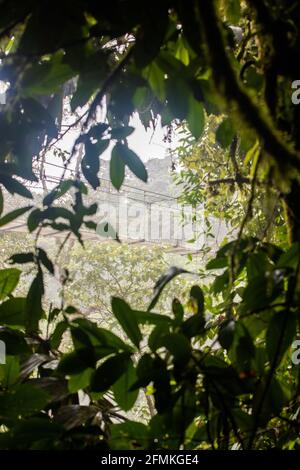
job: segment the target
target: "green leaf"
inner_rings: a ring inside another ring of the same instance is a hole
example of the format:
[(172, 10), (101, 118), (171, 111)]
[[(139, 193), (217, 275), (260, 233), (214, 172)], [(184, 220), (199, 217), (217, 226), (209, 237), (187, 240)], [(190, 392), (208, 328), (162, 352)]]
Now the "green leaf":
[(117, 190), (119, 190), (123, 183), (125, 175), (125, 164), (120, 155), (116, 146), (115, 146), (112, 151), (110, 163), (110, 178), (113, 185)]
[(157, 97), (157, 98), (163, 102), (165, 100), (166, 94), (165, 79), (163, 71), (155, 61), (154, 61), (145, 68), (143, 74), (146, 79), (147, 79), (150, 86), (153, 92)]
[(115, 382), (112, 388), (116, 402), (120, 406), (123, 411), (128, 411), (132, 408), (136, 401), (139, 393), (138, 389), (131, 391), (130, 389), (137, 379), (136, 371), (133, 365), (132, 361), (130, 361), (127, 369), (123, 375)]
[(164, 274), (159, 278), (154, 287), (154, 294), (152, 299), (148, 308), (148, 311), (152, 310), (156, 304), (164, 287), (176, 276), (182, 274), (187, 273), (189, 272), (184, 269), (176, 267), (173, 266)]
[(240, 0), (227, 0), (225, 4), (226, 6), (226, 15), (228, 20), (234, 24), (238, 24), (241, 14), (241, 4)]
[(19, 376), (20, 370), (19, 356), (9, 356), (7, 355), (5, 359), (5, 364), (0, 364), (0, 382), (3, 388), (8, 388), (12, 386), (17, 380)]
[(139, 348), (139, 344), (142, 339), (142, 335), (138, 325), (137, 319), (135, 313), (125, 301), (116, 297), (112, 297), (112, 308), (114, 315), (120, 324), (124, 331), (128, 336), (132, 343)]
[(10, 325), (23, 326), (25, 322), (25, 314), (26, 298), (15, 297), (7, 300), (0, 305), (0, 325)]
[[(16, 449), (16, 442), (21, 443), (21, 449), (44, 450), (55, 449), (65, 431), (62, 426), (50, 419), (50, 417), (43, 413), (42, 417), (30, 417), (17, 423), (13, 428), (13, 434), (11, 438), (11, 444), (10, 449)], [(40, 448), (43, 443), (45, 445)]]
[(4, 269), (0, 270), (0, 300), (2, 300), (14, 290), (17, 285), (18, 284), (21, 272), (20, 270), (12, 268), (8, 269)]
[(221, 292), (227, 288), (229, 281), (229, 271), (227, 268), (222, 274), (216, 277), (211, 287), (211, 289), (214, 294), (217, 294)]
[(91, 377), (93, 373), (93, 369), (91, 368), (86, 368), (86, 369), (81, 372), (82, 373), (76, 374), (71, 376), (68, 382), (68, 388), (70, 392), (71, 393), (75, 393), (80, 390), (82, 390), (88, 387), (90, 383)]
[(10, 212), (3, 216), (0, 220), (0, 227), (5, 225), (11, 222), (17, 218), (25, 213), (33, 207), (31, 206), (27, 206), (22, 208), (16, 209)]
[(277, 358), (277, 366), (280, 363), (285, 353), (288, 349), (295, 338), (296, 335), (297, 323), (296, 317), (294, 313), (287, 311), (281, 311), (275, 313), (272, 318), (269, 324), (266, 334), (266, 347), (269, 359), (272, 364), (275, 358)]
[(29, 416), (35, 412), (39, 412), (44, 408), (48, 401), (49, 397), (45, 391), (28, 383), (20, 384), (14, 387), (14, 389), (2, 395), (0, 403), (0, 416), (12, 419)]
[(113, 424), (110, 429), (110, 439), (109, 444), (111, 449), (118, 450), (134, 450), (148, 448), (148, 442), (150, 442), (149, 431), (147, 426), (139, 422), (128, 421), (118, 424)]
[(121, 376), (127, 369), (131, 361), (130, 354), (126, 353), (122, 353), (111, 357), (102, 364), (97, 368), (92, 377), (90, 386), (92, 391), (97, 392), (103, 392), (110, 388)]
[[(167, 96), (168, 106), (173, 116), (173, 118), (177, 118), (181, 120), (188, 119), (189, 112), (191, 112), (190, 118), (192, 122), (193, 118), (194, 119), (193, 115), (195, 111), (191, 109), (191, 94), (192, 92), (184, 80), (177, 77), (174, 75), (167, 80)], [(200, 127), (195, 132), (199, 131)]]
[(216, 132), (216, 140), (222, 148), (226, 149), (231, 143), (235, 135), (235, 130), (233, 127), (231, 120), (227, 117), (219, 126)]
[(248, 280), (252, 280), (259, 276), (264, 275), (265, 272), (270, 270), (273, 266), (268, 257), (266, 253), (265, 253), (261, 251), (257, 253), (253, 253), (248, 256), (247, 263), (246, 262), (247, 274)]
[(76, 375), (80, 374), (86, 370), (90, 368), (94, 368), (95, 364), (95, 355), (92, 349), (85, 348), (79, 351), (72, 351), (71, 353), (64, 355), (60, 361), (56, 371), (65, 375)]
[(295, 269), (299, 260), (300, 252), (300, 243), (296, 242), (291, 245), (288, 250), (281, 255), (278, 260), (276, 264), (277, 269), (278, 268), (285, 268), (289, 267)]
[(227, 267), (229, 262), (229, 261), (228, 257), (218, 257), (217, 255), (217, 257), (209, 261), (206, 266), (206, 269), (222, 269)]
[(23, 96), (47, 95), (52, 93), (59, 92), (60, 86), (76, 75), (75, 71), (71, 69), (69, 65), (65, 64), (59, 63), (55, 59), (46, 63), (36, 64), (31, 67), (25, 72), (22, 83)]
[(127, 147), (127, 145), (117, 142), (113, 150), (123, 161), (126, 166), (142, 181), (147, 182), (148, 176), (147, 171), (144, 164), (141, 160), (137, 155), (137, 154)]
[(178, 39), (176, 46), (176, 48), (175, 57), (179, 60), (185, 65), (188, 66), (190, 61), (188, 47), (186, 43), (186, 42), (182, 36), (181, 35)]
[(203, 133), (204, 128), (205, 124), (205, 116), (204, 112), (203, 105), (192, 96), (191, 95), (189, 102), (189, 108), (187, 118), (188, 127), (190, 131), (195, 138), (195, 139), (199, 139)]

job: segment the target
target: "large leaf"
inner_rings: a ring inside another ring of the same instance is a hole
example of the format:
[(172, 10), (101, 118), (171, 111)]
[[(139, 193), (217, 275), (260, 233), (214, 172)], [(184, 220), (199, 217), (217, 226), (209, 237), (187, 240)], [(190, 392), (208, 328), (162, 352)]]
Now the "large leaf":
[(114, 315), (133, 344), (138, 347), (141, 340), (142, 336), (135, 313), (125, 301), (116, 297), (112, 297), (112, 308)]
[(114, 395), (116, 401), (121, 408), (125, 411), (129, 411), (133, 406), (137, 399), (139, 393), (139, 389), (133, 390), (129, 390), (136, 381), (137, 377), (136, 372), (134, 367), (132, 361), (130, 361), (128, 367), (124, 373), (117, 382), (115, 382), (112, 388)]
[(48, 395), (45, 391), (38, 388), (34, 386), (29, 383), (24, 383), (16, 386), (13, 390), (9, 391), (2, 396), (0, 402), (0, 416), (10, 419), (15, 419), (21, 417), (25, 417), (30, 415), (35, 412), (39, 412), (47, 404), (48, 400)]
[(11, 298), (7, 300), (0, 305), (0, 325), (13, 325), (24, 326), (25, 322), (25, 315), (26, 299), (24, 298), (14, 297), (16, 298)]
[(91, 377), (93, 373), (93, 369), (91, 368), (87, 368), (78, 374), (72, 375), (69, 380), (68, 383), (68, 388), (71, 393), (74, 393), (78, 391), (78, 390), (82, 390), (88, 387), (90, 383)]
[(113, 150), (114, 154), (118, 155), (124, 163), (138, 178), (147, 183), (148, 176), (147, 171), (144, 164), (138, 156), (130, 149), (124, 143), (117, 142)]
[(110, 178), (113, 185), (117, 190), (119, 190), (123, 183), (125, 175), (125, 164), (121, 157), (121, 156), (116, 147), (114, 147), (112, 151), (110, 163)]
[(39, 268), (38, 272), (33, 280), (29, 289), (26, 301), (26, 311), (25, 316), (26, 328), (28, 332), (32, 332), (38, 329), (39, 320), (43, 317), (44, 313), (42, 306), (42, 299), (44, 292), (44, 288), (43, 273)]
[(84, 319), (79, 318), (79, 319), (74, 320), (74, 324), (78, 325), (82, 330), (88, 334), (90, 340), (93, 346), (102, 346), (107, 348), (114, 352), (122, 351), (127, 352), (133, 352), (132, 348), (128, 345), (123, 342), (120, 338), (110, 331), (103, 328), (99, 328), (96, 324)]
[(235, 328), (236, 324), (233, 320), (226, 320), (225, 322), (221, 324), (220, 329), (218, 335), (218, 340), (221, 345), (223, 348), (228, 350), (232, 344), (234, 339)]
[(178, 333), (171, 333), (166, 335), (161, 338), (161, 346), (163, 346), (178, 360), (188, 360), (191, 354), (191, 347), (190, 342), (187, 337), (182, 334)]
[(272, 364), (275, 359), (277, 359), (277, 364), (280, 363), (283, 356), (293, 341), (296, 335), (296, 331), (297, 323), (296, 317), (294, 313), (287, 311), (281, 311), (274, 314), (269, 324), (266, 335), (266, 347), (269, 359)]
[(108, 359), (102, 364), (97, 368), (92, 377), (90, 386), (92, 391), (97, 392), (103, 392), (110, 388), (121, 376), (126, 371), (129, 366), (131, 361), (129, 353), (120, 353), (120, 354), (113, 356)]

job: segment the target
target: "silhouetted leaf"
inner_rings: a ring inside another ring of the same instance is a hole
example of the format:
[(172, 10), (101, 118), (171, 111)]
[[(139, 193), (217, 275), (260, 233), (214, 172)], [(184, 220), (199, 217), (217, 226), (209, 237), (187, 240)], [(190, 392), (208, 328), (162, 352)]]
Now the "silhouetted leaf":
[(29, 289), (26, 301), (26, 311), (25, 315), (26, 329), (29, 332), (36, 331), (38, 328), (39, 320), (43, 317), (44, 313), (42, 306), (42, 299), (44, 292), (43, 272), (39, 269), (38, 272), (33, 280)]
[(125, 127), (113, 128), (111, 131), (111, 139), (122, 140), (126, 139), (127, 137), (133, 133), (134, 129), (132, 126), (123, 126)]
[(130, 361), (128, 367), (125, 372), (114, 384), (112, 388), (114, 395), (116, 401), (123, 411), (128, 411), (132, 408), (136, 401), (138, 396), (139, 392), (138, 390), (131, 391), (130, 389), (137, 379), (136, 371), (133, 365), (132, 361)]
[(286, 311), (275, 312), (268, 326), (266, 337), (266, 347), (269, 359), (272, 363), (277, 357), (277, 365), (281, 362), (283, 356), (291, 344), (296, 335), (297, 322), (296, 317), (292, 312)]
[(27, 206), (22, 208), (16, 209), (4, 215), (0, 220), (0, 227), (5, 225), (11, 222), (17, 218), (25, 213), (33, 207), (31, 206)]
[(13, 255), (9, 258), (9, 262), (12, 264), (23, 264), (30, 263), (35, 261), (34, 254), (30, 252), (26, 253), (18, 253)]
[(52, 262), (49, 258), (44, 249), (38, 248), (38, 258), (41, 262), (52, 275), (54, 275), (54, 266)]
[(135, 313), (125, 301), (116, 297), (112, 297), (112, 307), (113, 313), (123, 329), (135, 346), (139, 347), (139, 344), (142, 338), (142, 335), (138, 325), (137, 319)]
[(1, 176), (0, 174), (0, 183), (2, 183), (9, 193), (13, 194), (14, 195), (15, 193), (19, 195), (29, 199), (33, 199), (33, 197), (30, 191), (22, 184), (18, 181), (8, 176), (2, 174)]
[(90, 386), (92, 391), (100, 392), (104, 392), (114, 384), (128, 368), (131, 361), (129, 353), (122, 353), (111, 357), (102, 364), (97, 368), (92, 377)]
[(144, 164), (138, 156), (124, 144), (117, 142), (112, 152), (117, 155), (122, 159), (124, 164), (140, 179), (145, 182), (147, 182), (148, 176), (147, 171)]
[(154, 287), (154, 294), (150, 304), (148, 308), (148, 311), (152, 310), (156, 304), (164, 287), (175, 277), (180, 274), (187, 273), (188, 273), (188, 271), (184, 269), (172, 266), (165, 274), (164, 274), (159, 278)]
[(121, 157), (120, 153), (119, 152), (117, 147), (115, 146), (112, 151), (110, 163), (110, 178), (113, 185), (117, 190), (119, 190), (123, 183), (125, 175), (125, 164)]

